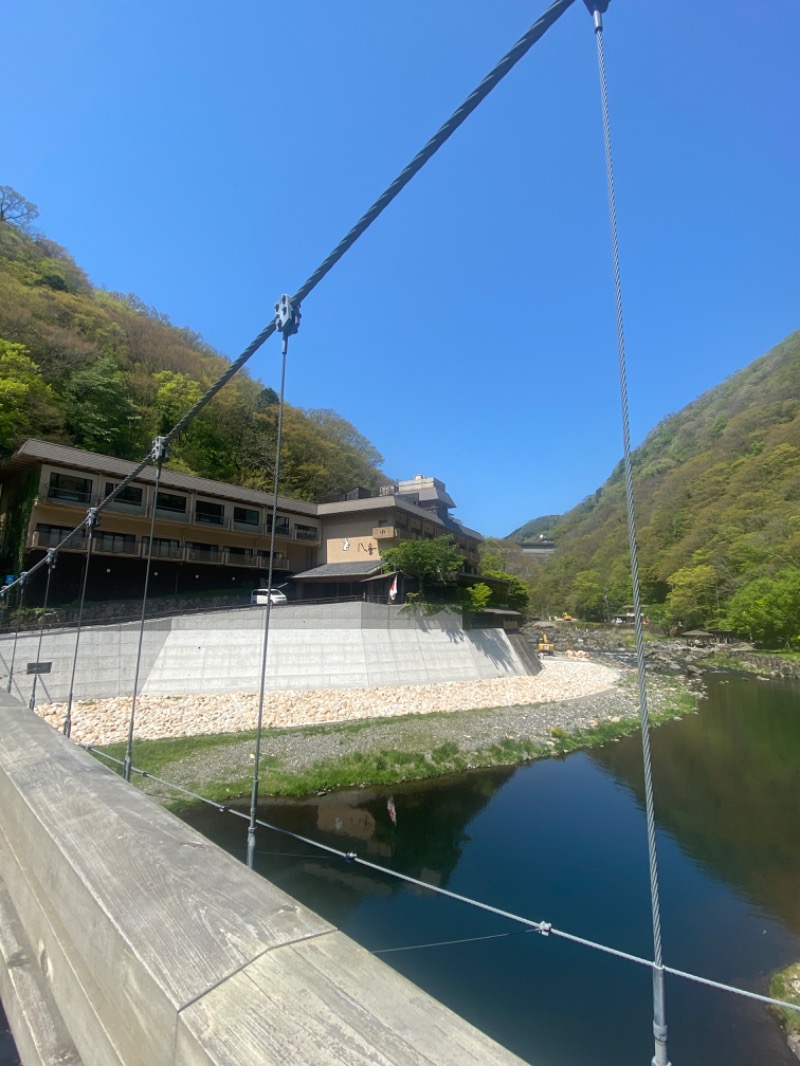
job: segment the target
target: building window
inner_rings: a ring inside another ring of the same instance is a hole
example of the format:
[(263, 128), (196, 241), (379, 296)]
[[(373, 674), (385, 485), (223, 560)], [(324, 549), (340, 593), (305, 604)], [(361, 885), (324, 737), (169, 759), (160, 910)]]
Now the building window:
[[(143, 488), (132, 485), (127, 485), (120, 491), (114, 499), (115, 503), (129, 504), (141, 507), (143, 499)], [(111, 495), (118, 483), (110, 482), (106, 482), (105, 487), (105, 496)]]
[(233, 512), (233, 518), (235, 523), (257, 527), (259, 523), (259, 512), (258, 510), (235, 506)]
[[(175, 558), (181, 558), (182, 553), (180, 540), (176, 539), (162, 538), (153, 538), (152, 557)], [(145, 536), (142, 540), (144, 553), (147, 553), (149, 542), (149, 537)]]
[[(289, 536), (289, 518), (278, 515), (276, 520), (275, 529), (276, 535)], [(272, 533), (272, 515), (267, 515), (266, 528), (267, 533)]]
[(185, 515), (187, 508), (187, 498), (179, 495), (166, 492), (157, 492), (156, 505), (158, 510)]
[(49, 548), (58, 546), (65, 538), (69, 537), (68, 542), (62, 546), (69, 548), (83, 548), (85, 544), (85, 535), (83, 530), (76, 531), (67, 527), (62, 527), (40, 523), (36, 525), (37, 541), (37, 546), (41, 548)]
[(216, 504), (209, 501), (197, 500), (195, 506), (195, 522), (201, 524), (224, 525), (224, 505), (220, 504)]
[(218, 546), (192, 542), (187, 542), (188, 556), (190, 560), (215, 562), (221, 560), (221, 552)]
[(102, 532), (95, 535), (95, 540), (96, 550), (100, 552), (113, 553), (124, 553), (131, 554), (135, 553), (136, 547), (136, 538), (133, 534), (105, 533)]
[(316, 527), (300, 524), (295, 524), (295, 535), (297, 539), (301, 539), (314, 541), (318, 540), (319, 535)]
[(48, 498), (71, 502), (87, 503), (91, 502), (92, 490), (92, 480), (71, 475), (53, 472), (50, 476)]

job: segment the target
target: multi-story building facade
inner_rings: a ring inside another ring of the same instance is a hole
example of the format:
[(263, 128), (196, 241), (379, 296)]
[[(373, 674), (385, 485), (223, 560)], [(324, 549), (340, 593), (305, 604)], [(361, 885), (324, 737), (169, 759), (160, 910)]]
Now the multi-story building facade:
[[(157, 488), (154, 468), (147, 468), (104, 509), (93, 540), (88, 592), (90, 599), (120, 598), (141, 590), (152, 527), (151, 592), (156, 595), (214, 588), (247, 589), (264, 586), (269, 572), (273, 495), (164, 469)], [(356, 489), (345, 501), (318, 504), (278, 497), (274, 540), (273, 585), (295, 580), (295, 594), (308, 597), (354, 594), (354, 586), (381, 569), (381, 550), (405, 540), (451, 534), (464, 558), (464, 573), (476, 573), (480, 535), (454, 521), (448, 512), (454, 505), (441, 481), (420, 477), (384, 488), (376, 498)], [(0, 530), (8, 574), (28, 569), (81, 522), (89, 508), (96, 505), (136, 468), (133, 463), (56, 444), (29, 439), (0, 468)], [(86, 548), (85, 533), (79, 533), (62, 548), (53, 574), (52, 602), (64, 602), (77, 594)], [(42, 567), (35, 584), (45, 580)], [(320, 575), (319, 568), (334, 567)]]

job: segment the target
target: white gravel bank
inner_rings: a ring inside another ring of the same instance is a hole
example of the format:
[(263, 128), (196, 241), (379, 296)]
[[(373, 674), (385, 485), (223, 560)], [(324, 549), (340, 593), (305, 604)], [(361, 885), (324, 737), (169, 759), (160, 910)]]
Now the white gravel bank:
[[(576, 658), (546, 659), (541, 673), (535, 676), (403, 686), (316, 690), (288, 693), (266, 693), (263, 724), (268, 728), (323, 724), (415, 714), (559, 702), (594, 694), (611, 688), (620, 677), (620, 671)], [(234, 733), (255, 729), (259, 695), (239, 693), (172, 697), (141, 696), (137, 699), (135, 737), (150, 739), (212, 733)], [(105, 700), (81, 701), (73, 705), (71, 738), (81, 744), (104, 744), (126, 740), (132, 699), (119, 697)], [(37, 713), (57, 729), (62, 728), (66, 710), (65, 703), (37, 706)]]

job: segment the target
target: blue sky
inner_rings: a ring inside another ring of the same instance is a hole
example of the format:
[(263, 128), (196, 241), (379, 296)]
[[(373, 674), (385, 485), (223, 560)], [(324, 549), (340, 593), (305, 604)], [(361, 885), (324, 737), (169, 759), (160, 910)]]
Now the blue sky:
[[(97, 287), (135, 293), (233, 358), (271, 319), (277, 296), (295, 290), (461, 100), (546, 7), (546, 2), (295, 0), (291, 3), (131, 2), (35, 0), (6, 14), (0, 88), (3, 100), (3, 182), (40, 206), (40, 229), (69, 249)], [(578, 0), (312, 294), (303, 307), (303, 329), (291, 344), (286, 398), (299, 407), (331, 407), (353, 422), (384, 455), (387, 476), (435, 475), (446, 482), (463, 522), (490, 535), (504, 535), (533, 516), (567, 510), (602, 483), (621, 456), (616, 346), (595, 45), (591, 18)], [(800, 8), (795, 0), (673, 0), (670, 4), (611, 0), (604, 24), (615, 156), (633, 441), (637, 445), (655, 424), (760, 355), (800, 326), (800, 63), (796, 62)], [(253, 375), (276, 386), (280, 353), (273, 339), (249, 363)]]

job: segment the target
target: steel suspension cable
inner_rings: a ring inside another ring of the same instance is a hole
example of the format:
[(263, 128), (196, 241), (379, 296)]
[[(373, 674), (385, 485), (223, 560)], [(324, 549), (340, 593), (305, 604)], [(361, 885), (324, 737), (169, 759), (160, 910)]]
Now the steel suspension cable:
[(593, 16), (597, 47), (612, 253), (624, 459), (624, 475), (634, 608), (636, 653), (645, 789), (645, 802), (654, 952), (653, 979), (653, 1028), (655, 1048), (652, 1066), (669, 1066), (660, 907), (649, 719), (644, 651), (631, 454), (629, 408), (623, 318), (621, 277), (615, 197), (610, 120), (603, 43), (603, 28), (602, 13), (608, 5), (608, 0), (585, 0)]
[(22, 572), (18, 580), (14, 584), (18, 586), (17, 615), (14, 640), (7, 687), (8, 694), (12, 692), (14, 670), (22, 613), (24, 602), (25, 587), (28, 575), (26, 572)]
[(268, 568), (267, 600), (264, 619), (256, 735), (246, 858), (247, 864), (252, 870), (254, 863), (256, 834), (259, 775), (263, 721), (272, 600), (274, 555), (276, 540), (277, 506), (280, 477), (286, 370), (289, 332), (284, 332), (282, 346), (281, 380), (279, 398), (273, 485), (273, 500), (271, 512), (271, 523)]
[[(412, 179), (511, 70), (576, 0), (556, 0), (503, 57), (365, 213), (292, 297), (292, 302), (296, 307), (310, 293)], [(170, 445), (217, 394), (276, 331), (276, 324), (272, 320), (218, 379), (181, 418), (163, 438), (165, 445)], [(152, 457), (150, 453), (93, 509), (99, 514), (152, 463)], [(68, 540), (86, 524), (85, 520), (56, 546), (56, 550), (68, 546)], [(43, 558), (31, 567), (31, 574), (45, 564)], [(7, 587), (12, 588), (18, 583), (18, 579)]]
[(47, 574), (45, 591), (43, 605), (43, 613), (40, 619), (36, 659), (36, 669), (33, 675), (32, 687), (28, 706), (31, 711), (35, 710), (36, 700), (36, 693), (40, 662), (44, 627), (44, 612), (46, 612), (48, 606), (52, 572), (56, 563), (56, 554), (51, 550), (46, 554), (47, 570)]
[[(501, 81), (572, 4), (575, 0), (555, 0), (503, 57), (370, 207), (292, 297), (292, 302), (296, 307), (312, 292), (333, 267), (367, 230), (383, 211)], [(166, 436), (166, 444), (171, 443), (229, 380), (233, 377), (276, 330), (275, 322), (270, 322), (237, 359), (181, 419)]]
[[(421, 949), (536, 932), (544, 936), (553, 936), (653, 970), (656, 964), (651, 960), (557, 928), (547, 921), (535, 921), (421, 880), (361, 858), (354, 852), (347, 852), (260, 819), (257, 824), (280, 835), (309, 845), (316, 850), (403, 882), (523, 925), (524, 929), (513, 932), (381, 949), (373, 949), (372, 954), (384, 954), (397, 951)], [(800, 1006), (665, 965), (663, 970), (680, 978), (767, 1004), (800, 1012)], [(144, 770), (133, 767), (132, 773), (164, 786), (219, 811), (249, 821), (248, 813), (199, 794)], [(125, 762), (91, 745), (83, 745), (86, 751), (122, 768)]]
[(141, 662), (153, 549), (158, 496), (163, 464), (167, 454), (161, 437), (154, 441), (152, 455), (156, 461), (155, 482), (152, 497), (152, 506), (142, 603), (133, 686), (124, 764), (123, 776), (126, 781), (130, 781), (135, 718)]
[(82, 578), (78, 617), (76, 623), (76, 633), (66, 713), (63, 729), (64, 735), (68, 737), (71, 735), (74, 689), (86, 593), (91, 560), (94, 535), (94, 531), (97, 524), (98, 517), (96, 508), (90, 508), (83, 523), (87, 532), (87, 547)]

